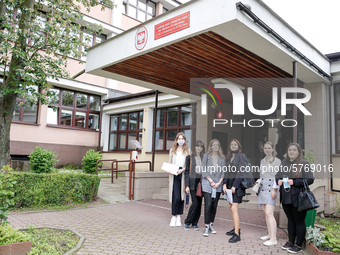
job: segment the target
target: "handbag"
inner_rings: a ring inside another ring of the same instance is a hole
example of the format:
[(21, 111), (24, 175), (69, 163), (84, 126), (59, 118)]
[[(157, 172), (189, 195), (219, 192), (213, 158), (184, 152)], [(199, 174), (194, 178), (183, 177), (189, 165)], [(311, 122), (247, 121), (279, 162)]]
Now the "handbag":
[(197, 186), (196, 196), (199, 197), (203, 197), (202, 186), (201, 179)]
[(304, 178), (303, 180), (304, 186), (300, 192), (299, 194), (298, 201), (298, 211), (306, 211), (314, 209), (319, 207), (319, 205), (314, 195), (310, 190), (306, 180)]
[(257, 180), (253, 186), (252, 189), (254, 192), (258, 193), (260, 187), (261, 181), (263, 179), (260, 178), (258, 179)]
[(255, 182), (253, 176), (250, 172), (245, 172), (241, 182), (241, 186), (243, 189), (247, 189), (253, 186)]

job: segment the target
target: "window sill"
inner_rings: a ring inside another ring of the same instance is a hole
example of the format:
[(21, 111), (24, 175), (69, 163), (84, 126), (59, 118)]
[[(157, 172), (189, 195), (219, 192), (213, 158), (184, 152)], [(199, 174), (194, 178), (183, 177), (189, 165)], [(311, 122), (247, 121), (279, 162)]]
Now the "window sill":
[(99, 129), (98, 131), (94, 129), (76, 128), (78, 127), (76, 127), (62, 126), (50, 124), (46, 124), (46, 127), (57, 128), (65, 129), (69, 129), (79, 131), (84, 131), (95, 132), (99, 132)]
[[(169, 151), (155, 151), (155, 154), (169, 154)], [(146, 154), (152, 154), (152, 152), (146, 152)]]
[(332, 157), (340, 157), (340, 154), (332, 154)]
[(40, 126), (40, 124), (27, 122), (13, 121), (10, 123), (14, 124), (12, 123), (17, 124), (29, 125), (34, 126)]
[[(130, 153), (131, 151), (135, 151), (131, 149), (132, 150), (109, 150), (102, 153)], [(140, 152), (141, 154), (141, 150), (137, 150), (139, 154)]]

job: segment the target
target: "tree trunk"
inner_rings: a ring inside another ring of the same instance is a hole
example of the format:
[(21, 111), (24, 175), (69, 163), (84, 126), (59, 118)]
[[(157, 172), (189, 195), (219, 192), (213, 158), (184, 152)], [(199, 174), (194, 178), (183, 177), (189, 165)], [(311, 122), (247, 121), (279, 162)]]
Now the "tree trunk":
[[(4, 95), (0, 93), (0, 171), (4, 165), (10, 164), (10, 133), (11, 123), (15, 106), (16, 100), (17, 95), (12, 93), (8, 93)], [(9, 68), (8, 76), (4, 78), (4, 82), (1, 84), (0, 82), (0, 91), (3, 91), (4, 88), (12, 89), (18, 87), (21, 79), (20, 75), (17, 73), (17, 69), (24, 69), (25, 67), (24, 60), (18, 57), (13, 56), (10, 63)], [(24, 52), (27, 46), (25, 38), (21, 38), (15, 43), (15, 47), (20, 48), (20, 50)], [(28, 15), (23, 14), (21, 18), (24, 22), (20, 23), (19, 29), (24, 30), (30, 19)], [(35, 0), (25, 0), (22, 4), (23, 7), (30, 8), (32, 9), (34, 6)], [(0, 3), (1, 10), (0, 11), (3, 12), (3, 0)]]

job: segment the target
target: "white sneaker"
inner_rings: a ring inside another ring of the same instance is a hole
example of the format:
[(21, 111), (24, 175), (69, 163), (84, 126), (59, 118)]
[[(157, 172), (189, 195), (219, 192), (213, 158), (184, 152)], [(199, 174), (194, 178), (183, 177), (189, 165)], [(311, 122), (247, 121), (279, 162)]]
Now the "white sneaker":
[(270, 239), (270, 236), (263, 236), (259, 238), (261, 239), (260, 240), (266, 241)]
[(181, 220), (180, 216), (177, 216), (175, 226), (179, 227), (183, 226), (181, 224)]
[(275, 242), (270, 242), (269, 240), (263, 243), (265, 246), (272, 246), (277, 245), (277, 240), (273, 241)]
[(176, 225), (176, 218), (174, 215), (171, 219), (170, 223), (170, 227), (175, 227)]

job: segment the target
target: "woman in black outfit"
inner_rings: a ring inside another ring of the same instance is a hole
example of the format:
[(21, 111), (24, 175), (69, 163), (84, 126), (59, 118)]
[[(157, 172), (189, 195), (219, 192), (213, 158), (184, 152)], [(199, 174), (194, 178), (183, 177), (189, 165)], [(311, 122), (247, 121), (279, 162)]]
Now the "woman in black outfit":
[[(241, 240), (240, 235), (240, 221), (238, 212), (239, 204), (242, 203), (242, 199), (245, 194), (245, 189), (241, 187), (242, 177), (242, 173), (240, 170), (244, 171), (246, 167), (248, 163), (247, 157), (242, 152), (242, 147), (239, 141), (235, 139), (232, 139), (229, 147), (227, 156), (226, 161), (226, 165), (228, 170), (226, 174), (226, 178), (224, 178), (223, 185), (223, 190), (226, 194), (227, 189), (231, 189), (232, 193), (233, 203), (229, 203), (234, 227), (235, 228), (225, 234), (233, 236), (228, 241), (232, 243), (235, 243)], [(228, 169), (230, 165), (230, 170)], [(241, 169), (242, 166), (244, 169)]]
[(305, 218), (308, 211), (298, 211), (298, 197), (302, 187), (304, 186), (304, 179), (308, 185), (314, 183), (313, 174), (310, 170), (309, 162), (303, 160), (302, 149), (298, 143), (290, 143), (287, 148), (287, 157), (282, 162), (279, 171), (276, 176), (276, 181), (280, 188), (280, 201), (282, 204), (283, 209), (288, 219), (288, 229), (289, 241), (281, 248), (291, 253), (298, 253), (302, 252), (302, 244), (305, 237), (306, 231)]
[(190, 225), (192, 225), (194, 230), (199, 230), (199, 227), (197, 226), (201, 213), (202, 197), (196, 196), (197, 188), (198, 183), (201, 181), (202, 174), (201, 176), (200, 169), (202, 160), (205, 153), (205, 149), (204, 144), (201, 140), (197, 140), (194, 146), (194, 153), (186, 157), (185, 181), (186, 190), (185, 190), (187, 194), (191, 193), (192, 206), (191, 204), (186, 220), (185, 218), (185, 223), (184, 230), (190, 230)]

